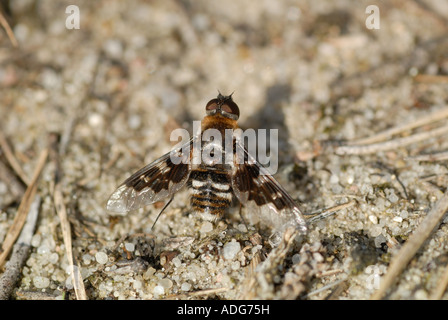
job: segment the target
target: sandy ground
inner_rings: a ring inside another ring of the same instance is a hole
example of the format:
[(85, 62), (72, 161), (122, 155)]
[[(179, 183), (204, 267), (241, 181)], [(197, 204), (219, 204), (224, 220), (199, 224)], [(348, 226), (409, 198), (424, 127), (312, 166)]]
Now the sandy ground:
[[(22, 178), (1, 150), (0, 157), (0, 241), (4, 241), (12, 225), (27, 186), (21, 180), (31, 179), (41, 153), (54, 141), (37, 186), (38, 220), (30, 241), (31, 249), (12, 292), (11, 299), (77, 299), (84, 295), (89, 299), (369, 299), (378, 289), (393, 259), (445, 191), (448, 185), (447, 136), (448, 60), (448, 3), (437, 1), (254, 1), (48, 1), (18, 0), (1, 2), (19, 46), (15, 49), (3, 28), (0, 34), (0, 131), (23, 173)], [(324, 214), (309, 222), (309, 232), (302, 242), (285, 238), (275, 250), (271, 246), (268, 230), (242, 224), (237, 207), (215, 225), (196, 218), (189, 205), (188, 192), (180, 191), (152, 230), (151, 226), (163, 204), (152, 205), (126, 215), (108, 213), (104, 207), (110, 194), (127, 176), (171, 149), (170, 132), (179, 127), (191, 129), (192, 121), (202, 119), (206, 102), (216, 96), (218, 91), (232, 96), (241, 108), (241, 128), (279, 129), (280, 167), (275, 176), (297, 201), (306, 216), (324, 210)], [(389, 299), (411, 299), (448, 298), (447, 292), (436, 295), (448, 262), (447, 217), (442, 217), (434, 230), (382, 297)], [(55, 204), (58, 189), (70, 224), (74, 266), (67, 257), (67, 244)], [(368, 5), (379, 6), (379, 29), (367, 29)], [(73, 3), (79, 8), (79, 29), (71, 29), (74, 13), (66, 8)], [(392, 128), (398, 129), (372, 141), (360, 141)], [(73, 280), (72, 271), (79, 271), (83, 286)], [(432, 115), (436, 116), (422, 125), (416, 122)], [(325, 210), (342, 204), (331, 215)], [(417, 135), (442, 130), (425, 138)]]

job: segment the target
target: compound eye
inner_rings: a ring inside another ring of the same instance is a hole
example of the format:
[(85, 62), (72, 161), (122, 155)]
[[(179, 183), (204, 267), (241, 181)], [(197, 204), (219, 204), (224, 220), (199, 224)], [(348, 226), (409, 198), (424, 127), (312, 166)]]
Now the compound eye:
[(211, 111), (219, 109), (218, 101), (217, 99), (213, 99), (209, 101), (206, 106), (206, 111)]
[(221, 106), (221, 110), (226, 113), (230, 115), (231, 115), (237, 119), (238, 119), (240, 114), (239, 109), (236, 103), (230, 100), (231, 101), (227, 101)]

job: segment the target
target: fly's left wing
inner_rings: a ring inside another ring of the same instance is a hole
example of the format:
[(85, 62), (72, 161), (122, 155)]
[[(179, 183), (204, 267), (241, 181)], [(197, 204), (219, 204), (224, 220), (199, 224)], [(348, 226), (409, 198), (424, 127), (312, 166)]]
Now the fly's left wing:
[(107, 209), (111, 211), (122, 213), (134, 210), (153, 203), (173, 195), (184, 186), (188, 179), (191, 171), (191, 163), (190, 159), (193, 141), (192, 138), (188, 143), (178, 148), (174, 149), (153, 162), (134, 173), (121, 184), (113, 193), (110, 197), (107, 203)]
[(250, 155), (245, 147), (239, 142), (235, 141), (234, 168), (232, 178), (232, 188), (239, 201), (247, 208), (249, 219), (254, 223), (261, 221), (271, 226), (277, 231), (283, 230), (288, 226), (292, 226), (296, 228), (304, 235), (307, 231), (306, 222), (300, 210), (295, 202), (282, 186), (269, 173), (269, 172)]

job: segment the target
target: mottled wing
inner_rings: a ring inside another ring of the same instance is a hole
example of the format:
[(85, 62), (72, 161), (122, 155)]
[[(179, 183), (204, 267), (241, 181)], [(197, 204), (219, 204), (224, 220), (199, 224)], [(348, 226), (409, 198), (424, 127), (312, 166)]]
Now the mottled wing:
[(137, 209), (165, 198), (171, 196), (185, 185), (189, 177), (191, 169), (190, 158), (193, 140), (192, 138), (188, 143), (169, 152), (153, 162), (134, 173), (119, 186), (110, 197), (107, 203), (107, 209), (111, 211), (123, 213)]
[(235, 144), (234, 169), (232, 176), (232, 188), (236, 196), (242, 204), (246, 207), (249, 219), (254, 223), (261, 221), (271, 226), (276, 230), (282, 230), (291, 225), (298, 229), (303, 233), (307, 231), (306, 223), (300, 210), (293, 199), (268, 171), (251, 156), (243, 145), (237, 141)]

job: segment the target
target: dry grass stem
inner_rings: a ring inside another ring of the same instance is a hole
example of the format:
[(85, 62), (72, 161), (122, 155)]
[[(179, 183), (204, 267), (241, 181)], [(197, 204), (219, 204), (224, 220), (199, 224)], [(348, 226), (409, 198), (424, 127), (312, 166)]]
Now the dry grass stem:
[(408, 157), (405, 159), (409, 160), (424, 161), (434, 162), (439, 161), (443, 161), (448, 160), (448, 152), (437, 152), (439, 153), (427, 154), (420, 155)]
[(352, 200), (348, 202), (340, 205), (339, 205), (317, 211), (309, 214), (305, 214), (305, 218), (307, 219), (308, 223), (312, 223), (316, 221), (321, 220), (343, 209), (349, 208), (357, 203), (356, 200)]
[[(70, 225), (65, 204), (64, 202), (61, 184), (62, 174), (60, 164), (61, 147), (59, 147), (57, 135), (50, 135), (51, 154), (55, 169), (54, 176), (55, 183), (53, 193), (53, 199), (56, 211), (59, 218), (67, 257), (69, 264), (69, 271), (77, 300), (87, 300), (87, 296), (85, 290), (79, 266), (75, 262), (72, 245), (72, 237)], [(68, 143), (67, 139), (66, 143)]]
[(2, 12), (0, 10), (0, 23), (5, 30), (13, 46), (17, 48), (18, 47), (18, 43), (12, 30)]
[[(2, 161), (0, 161), (0, 180), (7, 185), (8, 185), (9, 190), (14, 196), (14, 198), (18, 199), (22, 197), (26, 189), (26, 187), (24, 184), (11, 169), (11, 168)], [(3, 209), (7, 207), (6, 205)]]
[(56, 183), (54, 191), (54, 201), (56, 210), (59, 217), (68, 261), (69, 261), (70, 274), (72, 278), (72, 283), (74, 287), (76, 298), (79, 300), (87, 300), (87, 296), (85, 290), (79, 267), (75, 265), (72, 248), (71, 233), (70, 224), (67, 217), (67, 213), (59, 183), (58, 185)]
[(206, 295), (215, 294), (227, 291), (230, 289), (228, 288), (224, 287), (222, 288), (206, 289), (189, 293), (188, 295), (193, 297)]
[(407, 137), (399, 138), (391, 140), (384, 142), (362, 145), (346, 145), (335, 148), (335, 153), (339, 155), (346, 155), (350, 154), (355, 155), (370, 154), (379, 152), (384, 151), (392, 150), (425, 140), (436, 137), (446, 135), (448, 134), (448, 126), (444, 126), (429, 131), (417, 133)]
[(415, 121), (394, 127), (376, 134), (372, 136), (348, 142), (347, 145), (362, 145), (376, 143), (388, 139), (394, 135), (402, 133), (422, 126), (436, 122), (448, 117), (448, 108), (444, 108), (425, 117), (419, 119)]
[[(345, 276), (343, 279), (340, 279), (327, 285), (323, 286), (323, 287), (311, 292), (306, 295), (305, 296), (305, 297), (309, 297), (320, 293), (325, 291), (336, 286), (341, 285), (339, 284), (344, 283), (348, 280), (347, 279)], [(332, 295), (332, 293), (329, 294)]]
[(19, 163), (15, 157), (6, 139), (2, 133), (0, 131), (0, 147), (4, 154), (6, 159), (11, 167), (20, 178), (25, 185), (29, 185), (30, 181), (28, 177), (23, 171)]

